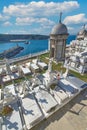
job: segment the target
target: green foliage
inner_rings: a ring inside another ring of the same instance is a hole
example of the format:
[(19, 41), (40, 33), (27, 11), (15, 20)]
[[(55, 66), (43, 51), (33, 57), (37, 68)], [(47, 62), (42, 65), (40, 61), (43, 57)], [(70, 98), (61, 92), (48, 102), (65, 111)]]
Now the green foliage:
[(70, 74), (72, 74), (76, 77), (77, 77), (86, 82), (87, 82), (87, 74), (82, 75), (74, 71), (70, 70)]
[(25, 78), (23, 76), (22, 78), (16, 79), (15, 78), (14, 83), (19, 83), (25, 80)]
[(1, 84), (0, 86), (0, 90), (2, 88)]
[(12, 108), (8, 106), (4, 106), (1, 112), (0, 113), (1, 115), (5, 116), (11, 113), (13, 110)]
[(52, 68), (54, 71), (58, 71), (61, 72), (62, 70), (63, 74), (66, 70), (63, 66), (63, 63), (59, 63), (57, 64), (53, 62), (52, 67)]
[(49, 87), (53, 90), (54, 90), (56, 85), (57, 84), (53, 84)]
[(31, 74), (27, 74), (25, 77), (27, 78), (25, 79), (29, 79), (33, 77), (32, 76)]
[[(52, 64), (52, 68), (54, 71), (58, 71), (61, 72), (61, 70), (63, 74), (66, 70), (67, 69), (63, 67), (63, 63), (61, 63), (61, 62), (57, 64), (53, 62)], [(82, 80), (86, 82), (87, 82), (87, 74), (82, 75), (74, 71), (70, 70), (69, 73), (75, 75), (73, 76), (77, 77)], [(48, 57), (49, 59), (49, 53), (47, 53), (42, 55), (41, 54), (40, 58), (43, 62), (48, 63), (49, 61), (50, 60), (46, 58)]]
[(50, 59), (46, 59), (49, 58), (49, 53), (45, 53), (45, 54), (40, 55), (40, 60), (48, 64), (49, 60)]

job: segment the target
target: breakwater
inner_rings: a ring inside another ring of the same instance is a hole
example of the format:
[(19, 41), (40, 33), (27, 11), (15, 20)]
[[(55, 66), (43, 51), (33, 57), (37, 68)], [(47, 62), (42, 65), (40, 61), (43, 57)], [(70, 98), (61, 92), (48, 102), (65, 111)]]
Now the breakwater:
[[(13, 63), (21, 61), (26, 60), (30, 58), (31, 58), (44, 54), (49, 52), (49, 50), (44, 50), (46, 51), (43, 51), (31, 54), (24, 56), (19, 57), (17, 58), (9, 59), (9, 63)], [(0, 61), (0, 65), (1, 65), (5, 64), (6, 60), (5, 62), (5, 59), (4, 59)]]

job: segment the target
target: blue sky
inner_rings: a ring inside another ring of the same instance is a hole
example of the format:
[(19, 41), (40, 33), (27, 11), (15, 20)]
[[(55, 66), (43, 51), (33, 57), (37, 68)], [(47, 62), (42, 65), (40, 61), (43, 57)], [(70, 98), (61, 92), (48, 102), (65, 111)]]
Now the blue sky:
[(87, 5), (87, 0), (65, 0), (67, 1), (61, 0), (46, 0), (42, 1), (36, 0), (33, 1), (29, 0), (0, 0), (0, 34), (4, 33), (5, 34), (44, 34), (42, 35), (47, 34), (49, 35), (52, 29), (55, 24), (58, 24), (59, 18), (59, 13), (62, 12), (63, 12), (62, 18), (62, 22), (66, 25), (70, 34), (75, 34), (81, 29), (83, 25), (87, 23), (87, 9), (86, 11)]

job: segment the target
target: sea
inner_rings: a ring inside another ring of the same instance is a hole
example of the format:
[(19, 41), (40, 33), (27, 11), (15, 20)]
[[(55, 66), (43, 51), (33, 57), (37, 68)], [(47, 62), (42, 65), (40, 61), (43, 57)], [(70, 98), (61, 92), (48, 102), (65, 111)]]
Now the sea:
[[(25, 44), (25, 42), (24, 41), (20, 42), (10, 42), (6, 43), (0, 42), (0, 53), (13, 47), (17, 45), (18, 44), (20, 46), (24, 47), (24, 48), (20, 53), (13, 57), (11, 58), (15, 58), (27, 55), (39, 52), (43, 51), (48, 50), (49, 46), (49, 40), (47, 39), (45, 40), (29, 40), (29, 44)], [(70, 41), (74, 40), (76, 37), (75, 35), (70, 35), (67, 40), (67, 44), (70, 44)]]

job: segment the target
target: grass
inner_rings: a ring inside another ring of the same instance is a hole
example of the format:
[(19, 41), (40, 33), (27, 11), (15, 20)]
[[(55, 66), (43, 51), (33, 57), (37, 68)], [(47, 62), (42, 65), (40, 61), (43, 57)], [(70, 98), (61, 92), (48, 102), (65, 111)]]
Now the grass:
[(0, 85), (0, 90), (2, 87), (0, 83)]
[(40, 60), (43, 61), (48, 64), (49, 60), (50, 59), (46, 59), (49, 58), (49, 53), (44, 54), (40, 55)]
[(53, 84), (49, 87), (53, 90), (54, 90), (56, 85), (57, 84)]
[[(63, 74), (66, 70), (67, 69), (63, 67), (63, 63), (59, 63), (57, 64), (53, 62), (52, 63), (52, 67), (53, 71), (57, 71), (61, 72), (61, 70)], [(82, 80), (86, 82), (87, 82), (87, 74), (82, 75), (74, 71), (70, 70), (69, 73), (75, 76), (76, 77), (77, 77)], [(40, 55), (40, 57), (41, 61), (42, 61), (48, 64), (49, 60), (49, 53), (44, 54)], [(25, 80), (25, 78), (24, 77), (14, 80), (14, 83), (19, 83)], [(32, 78), (32, 75), (27, 75), (25, 76), (27, 80), (28, 79)], [(40, 74), (42, 74), (46, 72), (46, 70), (41, 70)], [(12, 84), (12, 81), (11, 81), (7, 83), (5, 84), (7, 85)], [(0, 87), (1, 89), (1, 84)]]
[(41, 70), (40, 74), (44, 74), (46, 71), (47, 70)]
[(28, 74), (24, 77), (26, 77), (26, 79), (28, 79), (32, 78), (32, 74)]
[(66, 70), (63, 66), (63, 65), (64, 64), (60, 63), (57, 64), (53, 62), (52, 67), (52, 68), (54, 71), (58, 71), (61, 72), (62, 70), (63, 74)]
[[(58, 71), (61, 72), (62, 70), (63, 74), (66, 70), (67, 69), (63, 67), (63, 63), (59, 63), (57, 64), (53, 62), (52, 64), (52, 68), (54, 71)], [(69, 73), (82, 80), (86, 82), (87, 82), (87, 74), (82, 75), (77, 72), (70, 70)], [(48, 63), (49, 61), (50, 60), (45, 57), (48, 57), (49, 59), (49, 53), (47, 53), (42, 55), (41, 54), (40, 58), (43, 62)]]
[(19, 83), (25, 80), (25, 78), (23, 76), (22, 78), (16, 79), (15, 78), (14, 83)]
[(4, 106), (1, 112), (0, 113), (1, 115), (6, 116), (11, 113), (12, 113), (13, 109), (12, 108), (8, 106)]
[(45, 54), (40, 55), (40, 57), (45, 57), (43, 58), (49, 57), (49, 53), (45, 53)]
[[(65, 72), (66, 69), (64, 68), (62, 63), (59, 63), (57, 64), (53, 62), (52, 65), (53, 72), (54, 71), (60, 71)], [(48, 64), (49, 60), (49, 53), (47, 53), (40, 56), (41, 61), (42, 61)]]
[(0, 60), (3, 60), (5, 58), (1, 58), (0, 56)]
[[(19, 83), (25, 80), (25, 79), (26, 78), (22, 77), (18, 79), (15, 79), (14, 81), (15, 85), (17, 83)], [(12, 81), (10, 81), (5, 83), (4, 82), (4, 87), (12, 84)], [(1, 84), (0, 87), (1, 88), (2, 88)]]
[(84, 81), (87, 82), (87, 74), (82, 75), (74, 71), (70, 70), (70, 74), (74, 75), (74, 76), (79, 78)]

